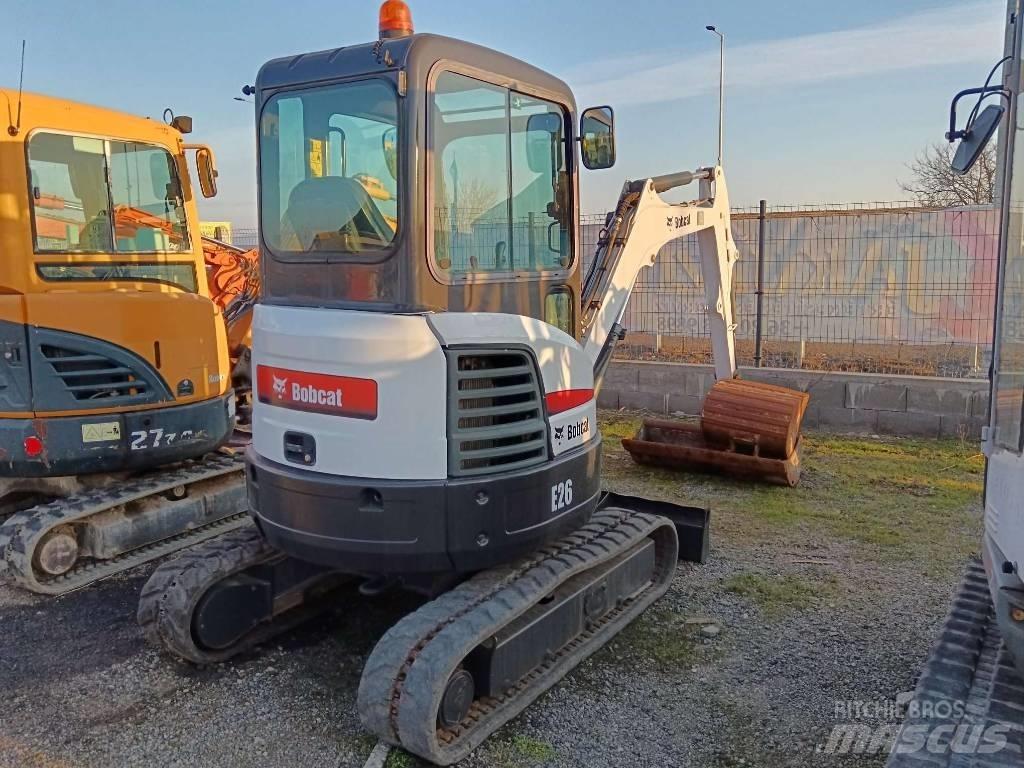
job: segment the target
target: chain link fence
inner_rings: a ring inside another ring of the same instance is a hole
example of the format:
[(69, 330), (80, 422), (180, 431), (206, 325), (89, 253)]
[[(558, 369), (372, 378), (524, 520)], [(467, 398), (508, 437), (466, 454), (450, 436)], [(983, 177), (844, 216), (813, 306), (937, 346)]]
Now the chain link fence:
[[(999, 226), (999, 212), (992, 207), (926, 208), (908, 202), (767, 207), (762, 221), (759, 209), (735, 209), (731, 229), (740, 256), (734, 275), (734, 299), (738, 363), (754, 366), (758, 326), (761, 330), (761, 366), (951, 377), (986, 376), (991, 353)], [(618, 358), (709, 363), (711, 356), (696, 239), (690, 236), (666, 245), (653, 266), (642, 272), (622, 323), (630, 331), (617, 350)], [(593, 255), (605, 215), (582, 216), (581, 235), (585, 265)], [(256, 230), (238, 229), (230, 235), (234, 244), (250, 248), (257, 244)], [(763, 260), (762, 309), (757, 315), (758, 257)], [(759, 250), (759, 233), (764, 228), (763, 249)]]

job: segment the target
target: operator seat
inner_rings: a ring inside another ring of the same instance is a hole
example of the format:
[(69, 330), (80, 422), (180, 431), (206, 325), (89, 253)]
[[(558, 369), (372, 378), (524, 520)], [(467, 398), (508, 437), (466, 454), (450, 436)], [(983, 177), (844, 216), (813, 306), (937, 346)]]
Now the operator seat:
[(283, 217), (283, 229), (291, 229), (302, 251), (317, 250), (318, 244), (330, 249), (327, 242), (346, 235), (354, 239), (357, 243), (361, 240), (355, 219), (361, 213), (366, 217), (372, 227), (379, 229), (378, 220), (384, 220), (370, 196), (359, 182), (351, 178), (330, 176), (305, 179), (296, 185), (289, 195), (288, 206)]

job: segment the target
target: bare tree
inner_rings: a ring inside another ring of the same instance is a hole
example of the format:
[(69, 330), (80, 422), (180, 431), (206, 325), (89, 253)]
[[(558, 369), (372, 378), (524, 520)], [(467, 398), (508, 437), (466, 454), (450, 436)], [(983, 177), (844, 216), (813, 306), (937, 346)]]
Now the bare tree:
[(457, 187), (457, 195), (453, 201), (457, 210), (457, 226), (460, 232), (470, 232), (474, 223), (491, 209), (499, 201), (499, 194), (498, 187), (479, 177), (475, 177), (467, 180), (460, 180)]
[(954, 145), (944, 142), (927, 146), (907, 167), (914, 176), (911, 180), (898, 182), (901, 189), (910, 194), (920, 203), (932, 206), (978, 205), (991, 203), (994, 199), (996, 168), (996, 151), (992, 144), (987, 147), (969, 173), (961, 177), (952, 171), (951, 164), (955, 151)]

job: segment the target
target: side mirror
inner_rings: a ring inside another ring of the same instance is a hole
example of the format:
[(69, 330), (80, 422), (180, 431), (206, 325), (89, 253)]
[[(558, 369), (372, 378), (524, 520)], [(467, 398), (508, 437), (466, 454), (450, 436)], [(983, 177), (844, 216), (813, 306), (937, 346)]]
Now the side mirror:
[(953, 172), (961, 176), (968, 173), (980, 157), (1000, 123), (1005, 110), (1003, 105), (990, 104), (978, 114), (968, 127), (962, 137), (951, 165)]
[(563, 120), (559, 114), (548, 112), (530, 115), (527, 121), (526, 132), (526, 150), (528, 166), (531, 171), (552, 175), (562, 167), (562, 140)]
[(592, 170), (610, 168), (615, 164), (614, 114), (611, 107), (607, 106), (589, 108), (582, 113), (580, 124), (580, 136), (582, 160), (585, 167)]
[(183, 134), (188, 134), (192, 132), (193, 128), (193, 121), (191, 116), (184, 115), (173, 116), (170, 122), (171, 126)]
[(208, 148), (203, 147), (196, 150), (196, 160), (197, 174), (202, 194), (206, 198), (211, 198), (216, 196), (217, 192), (217, 182), (218, 172), (216, 169), (213, 154)]
[(397, 128), (393, 127), (389, 127), (383, 133), (381, 139), (384, 158), (387, 169), (392, 178), (397, 181), (398, 165), (397, 138)]

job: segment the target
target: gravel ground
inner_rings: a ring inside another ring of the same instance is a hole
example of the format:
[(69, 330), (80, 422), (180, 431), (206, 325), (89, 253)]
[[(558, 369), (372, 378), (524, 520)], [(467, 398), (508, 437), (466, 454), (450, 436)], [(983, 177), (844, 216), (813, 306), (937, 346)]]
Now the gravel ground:
[[(750, 518), (733, 516), (731, 503), (720, 509), (709, 494), (720, 528), (713, 526), (713, 556), (705, 566), (682, 565), (667, 597), (466, 761), (467, 766), (881, 765), (882, 758), (838, 757), (819, 750), (836, 722), (836, 702), (889, 700), (911, 687), (953, 593), (963, 551), (978, 530), (976, 498), (959, 518), (964, 527), (943, 522), (956, 541), (946, 567), (935, 568), (932, 559), (875, 546), (804, 521), (743, 533)], [(0, 766), (362, 766), (375, 742), (361, 732), (353, 706), (362, 663), (379, 635), (417, 601), (401, 594), (372, 600), (349, 594), (335, 613), (317, 620), (255, 654), (216, 668), (196, 669), (173, 661), (145, 646), (133, 619), (137, 595), (150, 569), (145, 568), (58, 600), (40, 599), (0, 586)], [(626, 492), (645, 490), (688, 498), (695, 487), (665, 473), (634, 469), (622, 455), (612, 429), (605, 452), (610, 486)], [(728, 494), (747, 494), (753, 507), (788, 491), (727, 486)], [(846, 492), (824, 463), (816, 478), (813, 455), (805, 458), (810, 486), (824, 477)], [(388, 766), (419, 765), (404, 753), (392, 753)]]

